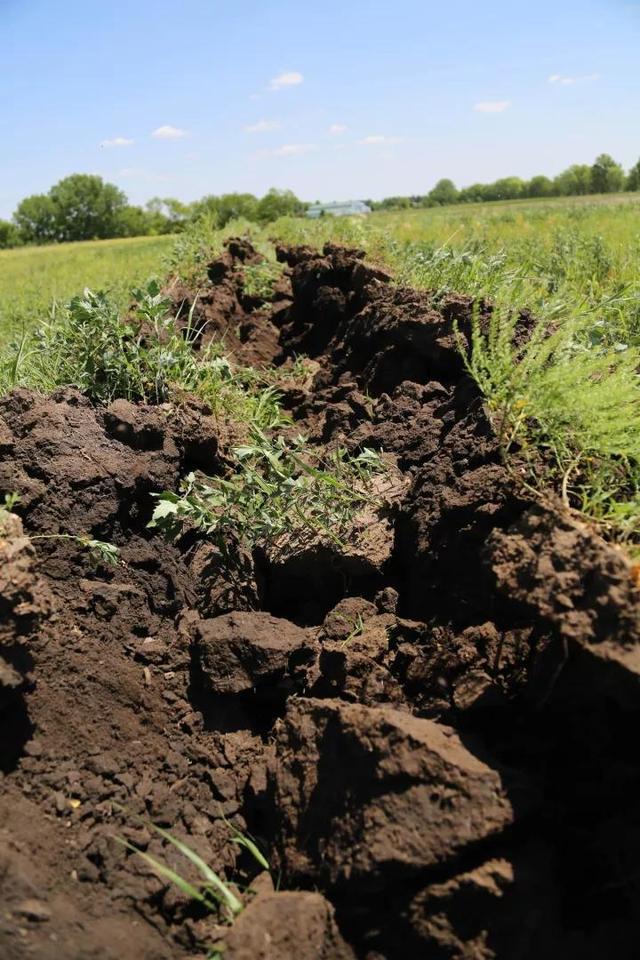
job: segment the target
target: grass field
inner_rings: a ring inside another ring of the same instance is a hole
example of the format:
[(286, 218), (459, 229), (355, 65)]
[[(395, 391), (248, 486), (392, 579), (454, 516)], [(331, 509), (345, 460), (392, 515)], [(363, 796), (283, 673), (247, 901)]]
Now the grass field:
[(149, 275), (162, 271), (162, 255), (169, 250), (175, 238), (168, 236), (158, 236), (35, 247), (25, 247), (0, 252), (0, 343), (21, 332), (24, 325), (30, 326), (47, 317), (53, 301), (65, 301), (87, 286), (94, 288), (108, 288), (119, 301), (126, 297), (131, 286), (142, 281)]

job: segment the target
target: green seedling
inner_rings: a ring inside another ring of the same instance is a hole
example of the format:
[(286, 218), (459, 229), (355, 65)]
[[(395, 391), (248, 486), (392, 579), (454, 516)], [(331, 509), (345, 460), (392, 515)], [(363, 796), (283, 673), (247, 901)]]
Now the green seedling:
[(113, 544), (95, 539), (87, 536), (64, 534), (36, 534), (29, 537), (30, 541), (47, 540), (71, 541), (76, 543), (88, 551), (94, 562), (102, 562), (108, 565), (115, 565), (119, 562), (120, 556), (119, 548)]

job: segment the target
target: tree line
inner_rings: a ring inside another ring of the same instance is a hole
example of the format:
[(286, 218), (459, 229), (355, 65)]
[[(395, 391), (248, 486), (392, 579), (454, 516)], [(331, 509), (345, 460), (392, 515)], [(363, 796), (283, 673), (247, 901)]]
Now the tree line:
[[(153, 198), (144, 206), (130, 205), (123, 190), (96, 175), (74, 174), (61, 180), (46, 193), (29, 196), (20, 202), (10, 221), (0, 220), (0, 248), (24, 245), (164, 234), (182, 231), (193, 220), (206, 216), (218, 227), (223, 227), (232, 219), (243, 218), (259, 224), (271, 222), (282, 216), (302, 216), (308, 205), (289, 190), (270, 189), (261, 199), (249, 193), (210, 195), (192, 203), (184, 203), (174, 198)], [(381, 201), (366, 201), (372, 209), (398, 209), (505, 200), (614, 193), (624, 191), (640, 191), (640, 160), (628, 172), (608, 154), (600, 154), (592, 165), (576, 163), (552, 179), (541, 174), (526, 181), (516, 176), (503, 178), (488, 184), (477, 183), (459, 190), (451, 179), (443, 178), (425, 195), (387, 197)]]
[(477, 183), (459, 190), (451, 179), (441, 179), (428, 194), (408, 197), (402, 196), (390, 197), (380, 201), (366, 201), (374, 209), (399, 209), (413, 207), (428, 207), (461, 203), (488, 202), (501, 200), (588, 195), (640, 190), (640, 160), (628, 172), (608, 154), (600, 154), (592, 164), (574, 164), (553, 178), (540, 174), (527, 181), (515, 176), (503, 178), (489, 184)]
[(282, 216), (302, 214), (307, 207), (292, 191), (271, 189), (261, 199), (249, 193), (236, 193), (217, 196), (210, 195), (188, 204), (173, 198), (153, 198), (144, 207), (129, 204), (125, 193), (115, 185), (107, 182), (97, 175), (74, 174), (61, 180), (46, 193), (29, 196), (20, 202), (10, 221), (0, 220), (0, 248), (32, 244), (44, 244), (108, 238), (165, 234), (181, 231), (190, 221), (205, 216), (209, 217), (217, 227), (223, 227), (232, 219), (242, 217), (257, 223), (268, 223)]

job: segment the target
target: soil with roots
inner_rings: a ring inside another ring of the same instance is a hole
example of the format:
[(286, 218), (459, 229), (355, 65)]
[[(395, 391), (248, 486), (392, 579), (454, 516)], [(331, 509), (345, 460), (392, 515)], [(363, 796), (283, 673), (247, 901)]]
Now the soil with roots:
[[(118, 401), (101, 408), (70, 387), (45, 396), (20, 388), (0, 400), (0, 494), (19, 493), (17, 516), (3, 516), (0, 538), (0, 955), (8, 960), (173, 960), (202, 957), (217, 944), (226, 960), (390, 960), (418, 957), (499, 960), (636, 958), (640, 939), (640, 762), (639, 758), (640, 596), (627, 559), (553, 499), (526, 494), (514, 466), (505, 465), (481, 396), (463, 367), (458, 338), (468, 336), (474, 306), (465, 296), (440, 297), (393, 285), (358, 252), (337, 247), (278, 249), (284, 271), (268, 301), (243, 294), (242, 267), (258, 256), (244, 241), (235, 241), (210, 268), (206, 290), (173, 289), (177, 309), (201, 331), (200, 343), (221, 338), (237, 361), (279, 369), (285, 408), (318, 447), (375, 448), (392, 455), (402, 476), (397, 498), (366, 563), (327, 549), (247, 558), (244, 582), (238, 587), (205, 537), (187, 536), (174, 545), (148, 526), (156, 492), (175, 489), (192, 469), (219, 476), (226, 468), (227, 427), (197, 401), (151, 407)], [(124, 839), (195, 880), (189, 864), (149, 824), (171, 831), (239, 890), (246, 907), (232, 925), (198, 907), (119, 841)], [(44, 537), (61, 533), (89, 535), (118, 545), (121, 559), (114, 567), (95, 562), (76, 542)], [(234, 839), (239, 831), (254, 838), (270, 863), (269, 873)], [(300, 354), (310, 358), (305, 377), (286, 376)]]

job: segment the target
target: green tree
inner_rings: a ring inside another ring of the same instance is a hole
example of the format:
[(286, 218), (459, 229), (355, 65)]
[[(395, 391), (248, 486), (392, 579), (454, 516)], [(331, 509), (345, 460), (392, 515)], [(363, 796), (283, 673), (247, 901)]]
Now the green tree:
[(464, 188), (460, 191), (458, 199), (460, 203), (470, 203), (481, 202), (487, 199), (487, 188), (485, 184), (476, 183)]
[(258, 222), (265, 223), (274, 221), (280, 217), (287, 216), (296, 216), (304, 212), (305, 206), (291, 190), (280, 190), (273, 188), (258, 202), (256, 215)]
[(584, 164), (576, 164), (571, 166), (554, 178), (554, 190), (558, 195), (562, 196), (585, 195), (591, 193), (591, 166)]
[(412, 205), (410, 197), (400, 196), (391, 196), (393, 197), (388, 197), (379, 202), (365, 201), (372, 209), (409, 209)]
[(116, 235), (118, 219), (127, 204), (127, 197), (115, 184), (105, 183), (98, 175), (74, 174), (58, 182), (49, 192), (49, 196), (54, 206), (59, 240), (64, 241), (72, 241), (109, 238)]
[(0, 219), (0, 249), (4, 249), (14, 247), (20, 245), (20, 236), (18, 228), (14, 223)]
[[(118, 214), (117, 225), (117, 236), (130, 237), (143, 236), (161, 232), (163, 231), (153, 229), (154, 225), (154, 215), (149, 213), (140, 206), (128, 205)], [(165, 218), (160, 216), (160, 220), (164, 223)]]
[(591, 191), (594, 193), (604, 193), (619, 192), (624, 188), (625, 182), (625, 175), (622, 167), (609, 154), (601, 154), (597, 158), (591, 168)]
[(257, 218), (258, 199), (252, 194), (246, 193), (233, 193), (218, 196), (210, 195), (204, 197), (193, 205), (193, 217), (208, 216), (218, 228), (224, 227), (232, 219), (244, 218), (253, 221)]
[(625, 189), (628, 191), (640, 191), (640, 159), (631, 169), (628, 174), (625, 185)]
[(532, 178), (525, 187), (525, 194), (530, 197), (535, 198), (552, 196), (554, 192), (554, 187), (553, 183), (549, 177), (543, 175), (539, 175)]
[(521, 178), (515, 177), (506, 177), (498, 180), (488, 186), (486, 195), (488, 200), (511, 200), (520, 198), (524, 195), (525, 183)]
[(427, 195), (427, 201), (428, 205), (440, 205), (453, 204), (457, 202), (459, 198), (459, 192), (452, 180), (444, 178), (439, 180), (432, 190)]
[(55, 206), (49, 195), (39, 194), (27, 197), (21, 201), (16, 210), (13, 218), (23, 242), (43, 244), (59, 241), (57, 215)]

